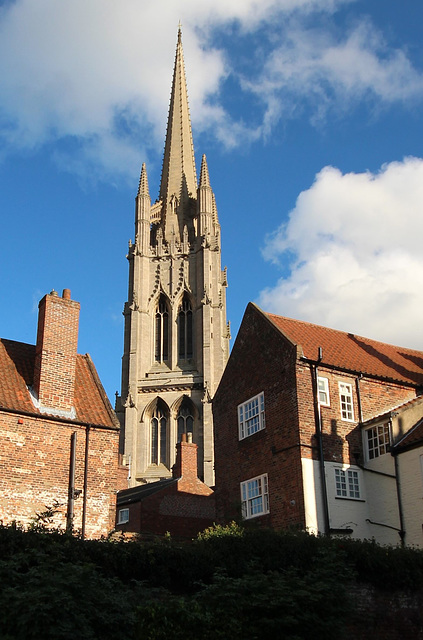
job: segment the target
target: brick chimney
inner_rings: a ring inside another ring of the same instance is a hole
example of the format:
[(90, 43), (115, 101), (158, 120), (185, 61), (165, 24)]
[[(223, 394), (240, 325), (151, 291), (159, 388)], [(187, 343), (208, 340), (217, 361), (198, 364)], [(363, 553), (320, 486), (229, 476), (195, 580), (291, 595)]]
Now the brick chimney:
[(39, 302), (39, 311), (33, 388), (40, 410), (48, 413), (59, 414), (68, 414), (73, 411), (79, 317), (80, 303), (71, 300), (70, 289), (64, 289), (61, 299), (54, 290)]
[(183, 477), (185, 479), (192, 478), (197, 479), (197, 450), (198, 448), (196, 444), (192, 443), (192, 433), (184, 434), (183, 432), (181, 441), (176, 444), (176, 461), (173, 467), (173, 478), (179, 478)]
[(173, 478), (178, 479), (177, 488), (178, 492), (186, 493), (204, 496), (208, 496), (214, 493), (211, 489), (198, 478), (197, 473), (197, 445), (192, 442), (192, 433), (187, 434), (182, 434), (182, 440), (176, 446), (176, 461), (173, 467)]

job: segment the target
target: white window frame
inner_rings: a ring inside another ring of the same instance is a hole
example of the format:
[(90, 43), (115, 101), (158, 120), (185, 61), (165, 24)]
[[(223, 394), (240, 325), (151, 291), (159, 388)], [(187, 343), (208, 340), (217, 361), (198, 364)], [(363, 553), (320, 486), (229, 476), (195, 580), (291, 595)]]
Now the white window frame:
[(354, 500), (362, 500), (362, 495), (360, 485), (360, 476), (359, 471), (348, 467), (334, 467), (335, 493), (335, 497), (340, 498)]
[(261, 516), (270, 512), (269, 505), (268, 478), (267, 474), (263, 474), (240, 483), (241, 495), (242, 515), (243, 519), (249, 519)]
[[(353, 384), (339, 381), (339, 392), (340, 404), (341, 416), (342, 420), (350, 422), (354, 422), (354, 412), (352, 385)], [(345, 400), (342, 399), (345, 398)]]
[(118, 524), (123, 524), (129, 522), (129, 508), (122, 508), (124, 509), (120, 509), (118, 513)]
[(389, 453), (391, 444), (391, 431), (389, 422), (384, 422), (370, 427), (364, 430), (363, 437), (364, 435), (364, 446), (365, 448), (367, 461), (373, 460), (387, 453)]
[(265, 428), (264, 392), (262, 392), (237, 406), (238, 417), (239, 439), (240, 440), (244, 439)]
[[(317, 380), (318, 394), (318, 401), (320, 406), (330, 406), (329, 383), (328, 378), (324, 377), (318, 376)], [(326, 401), (322, 401), (321, 397), (321, 393), (326, 395)], [(321, 384), (323, 388), (319, 388)]]

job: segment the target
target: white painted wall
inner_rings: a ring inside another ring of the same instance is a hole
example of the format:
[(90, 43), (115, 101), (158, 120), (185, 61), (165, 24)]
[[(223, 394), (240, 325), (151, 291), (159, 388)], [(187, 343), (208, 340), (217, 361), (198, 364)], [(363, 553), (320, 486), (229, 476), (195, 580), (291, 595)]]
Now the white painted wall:
[(400, 482), (402, 500), (405, 536), (405, 542), (407, 546), (417, 546), (423, 549), (423, 446), (398, 455), (399, 478)]
[[(330, 529), (343, 529), (350, 528), (354, 531), (348, 536), (358, 539), (373, 539), (382, 544), (397, 545), (400, 541), (399, 535), (396, 529), (400, 529), (395, 479), (367, 472), (354, 465), (344, 465), (337, 463), (325, 462), (325, 471), (330, 525)], [(302, 464), (304, 497), (307, 529), (310, 533), (322, 533), (324, 529), (323, 507), (320, 478), (320, 469), (318, 461), (302, 458)], [(345, 469), (349, 468), (358, 472), (361, 496), (360, 500), (336, 497), (335, 473), (336, 466)], [(393, 473), (393, 460), (391, 454), (386, 454), (373, 462), (375, 466), (387, 473)], [(368, 519), (379, 524), (371, 524)], [(422, 510), (423, 508), (423, 490), (422, 492)]]

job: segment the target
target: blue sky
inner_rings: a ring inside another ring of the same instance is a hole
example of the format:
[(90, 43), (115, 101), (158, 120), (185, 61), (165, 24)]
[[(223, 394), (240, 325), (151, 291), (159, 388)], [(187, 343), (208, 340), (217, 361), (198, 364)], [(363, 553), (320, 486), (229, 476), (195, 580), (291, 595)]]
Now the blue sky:
[(141, 163), (146, 162), (152, 199), (157, 198), (178, 24), (182, 22), (184, 50), (198, 172), (202, 153), (206, 153), (222, 229), (223, 262), (228, 268), (227, 310), (234, 338), (248, 302), (253, 300), (266, 310), (423, 350), (422, 322), (423, 238), (423, 49), (421, 45), (422, 4), (413, 0), (231, 0), (61, 0), (0, 0), (0, 208), (2, 239), (0, 258), (0, 336), (25, 342), (35, 343), (38, 302), (46, 292), (68, 288), (81, 304), (79, 352), (91, 354), (110, 399), (119, 388), (123, 335), (122, 309), (127, 296), (127, 242), (133, 237), (134, 203)]

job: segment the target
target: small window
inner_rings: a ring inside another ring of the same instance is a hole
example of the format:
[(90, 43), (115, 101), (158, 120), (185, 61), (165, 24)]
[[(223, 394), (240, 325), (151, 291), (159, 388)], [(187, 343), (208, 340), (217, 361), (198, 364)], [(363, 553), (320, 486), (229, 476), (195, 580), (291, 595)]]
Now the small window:
[(129, 522), (129, 509), (127, 508), (123, 509), (120, 509), (118, 513), (118, 524), (123, 524)]
[(375, 426), (370, 428), (365, 431), (365, 441), (367, 452), (368, 460), (371, 460), (389, 452), (390, 448), (390, 437), (389, 422), (384, 424)]
[(323, 377), (318, 377), (318, 392), (319, 404), (323, 406), (330, 406), (329, 388), (328, 379)]
[(350, 384), (339, 382), (340, 403), (342, 419), (348, 421), (354, 421), (352, 388), (352, 385)]
[(351, 499), (360, 499), (359, 475), (358, 472), (352, 469), (347, 469), (335, 468), (335, 476), (336, 496)]
[(241, 491), (242, 515), (244, 519), (248, 519), (269, 513), (268, 479), (267, 474), (264, 474), (241, 483)]
[(242, 404), (238, 405), (238, 415), (239, 439), (243, 439), (265, 428), (264, 399), (264, 393), (261, 393)]

